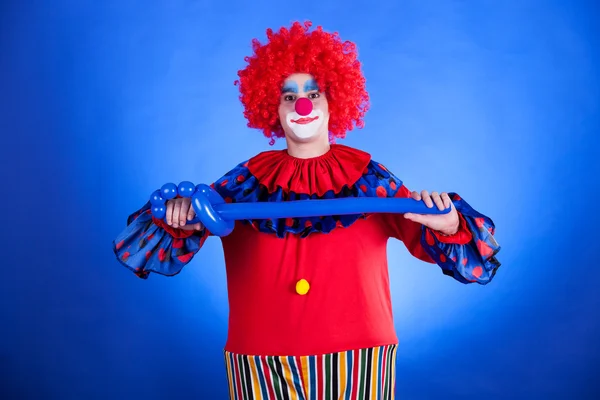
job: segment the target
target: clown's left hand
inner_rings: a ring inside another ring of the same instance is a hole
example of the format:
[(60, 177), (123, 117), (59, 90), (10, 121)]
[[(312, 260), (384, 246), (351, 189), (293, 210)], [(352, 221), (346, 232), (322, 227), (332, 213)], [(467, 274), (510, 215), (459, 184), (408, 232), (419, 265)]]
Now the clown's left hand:
[(419, 214), (409, 213), (403, 214), (405, 218), (428, 227), (445, 235), (452, 235), (458, 232), (460, 222), (458, 214), (448, 194), (446, 192), (439, 194), (433, 191), (430, 195), (428, 191), (424, 190), (420, 193), (413, 191), (410, 196), (416, 200), (423, 200), (427, 207), (432, 208), (435, 204), (441, 211), (451, 206), (451, 212), (444, 214)]

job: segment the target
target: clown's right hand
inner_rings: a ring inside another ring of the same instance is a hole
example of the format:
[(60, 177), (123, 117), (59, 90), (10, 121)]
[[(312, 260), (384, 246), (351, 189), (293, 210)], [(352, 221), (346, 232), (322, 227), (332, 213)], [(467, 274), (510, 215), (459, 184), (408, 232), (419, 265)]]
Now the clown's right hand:
[(187, 224), (187, 221), (193, 220), (196, 215), (195, 211), (191, 203), (191, 199), (187, 196), (182, 198), (177, 198), (166, 201), (166, 211), (165, 220), (168, 225), (174, 228), (179, 228), (185, 230), (194, 230), (199, 231), (203, 229), (203, 225), (199, 222), (194, 224)]

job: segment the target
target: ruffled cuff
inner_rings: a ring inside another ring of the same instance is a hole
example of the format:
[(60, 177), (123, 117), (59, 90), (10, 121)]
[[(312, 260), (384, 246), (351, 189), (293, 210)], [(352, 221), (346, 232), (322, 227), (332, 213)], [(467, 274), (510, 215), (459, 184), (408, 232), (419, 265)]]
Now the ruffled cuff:
[(207, 230), (197, 231), (187, 231), (172, 228), (152, 217), (150, 207), (150, 201), (145, 206), (135, 213), (129, 216), (125, 230), (113, 241), (113, 250), (118, 260), (126, 267), (133, 271), (138, 277), (146, 279), (152, 271), (161, 275), (172, 276), (178, 274), (199, 250), (208, 236)]
[[(495, 256), (500, 251), (500, 247), (493, 236), (495, 232), (495, 225), (491, 219), (473, 209), (458, 195), (450, 192), (450, 197), (461, 218), (461, 227), (455, 235), (447, 236), (442, 236), (426, 227), (422, 228), (421, 244), (429, 256), (442, 268), (442, 272), (463, 283), (474, 283), (487, 284), (492, 280), (500, 265)], [(467, 231), (470, 236), (470, 240), (465, 242)]]

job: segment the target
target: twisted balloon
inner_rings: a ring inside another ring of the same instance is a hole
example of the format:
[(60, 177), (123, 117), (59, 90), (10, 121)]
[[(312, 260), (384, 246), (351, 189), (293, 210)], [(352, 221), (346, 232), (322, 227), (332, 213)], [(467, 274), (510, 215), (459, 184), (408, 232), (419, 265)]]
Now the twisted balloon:
[(169, 182), (151, 194), (150, 201), (152, 205), (151, 211), (153, 216), (159, 219), (164, 219), (166, 214), (166, 201), (179, 196), (191, 199), (191, 203), (196, 213), (196, 217), (186, 223), (193, 224), (200, 222), (213, 234), (219, 236), (228, 236), (232, 231), (236, 220), (257, 219), (296, 218), (330, 215), (341, 215), (371, 213), (406, 213), (429, 214), (445, 214), (451, 211), (450, 207), (440, 211), (437, 207), (429, 208), (424, 202), (409, 198), (379, 198), (371, 197), (353, 198), (301, 200), (278, 202), (226, 203), (222, 196), (209, 186), (204, 184), (195, 185), (188, 181), (184, 181), (177, 185)]

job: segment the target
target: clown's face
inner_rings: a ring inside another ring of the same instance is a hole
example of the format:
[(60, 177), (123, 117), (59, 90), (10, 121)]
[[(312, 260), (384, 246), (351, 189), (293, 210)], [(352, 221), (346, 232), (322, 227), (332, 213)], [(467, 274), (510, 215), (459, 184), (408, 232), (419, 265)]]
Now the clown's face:
[(279, 116), (281, 124), (287, 137), (292, 140), (302, 142), (312, 141), (323, 136), (328, 137), (328, 126), (329, 116), (328, 103), (325, 94), (320, 91), (316, 81), (311, 75), (303, 73), (297, 73), (289, 76), (284, 82), (280, 99), (279, 112)]

